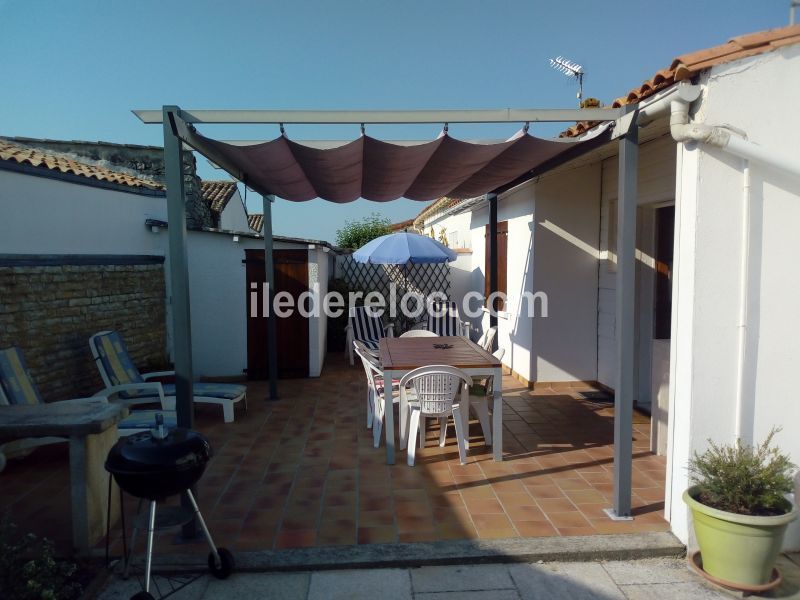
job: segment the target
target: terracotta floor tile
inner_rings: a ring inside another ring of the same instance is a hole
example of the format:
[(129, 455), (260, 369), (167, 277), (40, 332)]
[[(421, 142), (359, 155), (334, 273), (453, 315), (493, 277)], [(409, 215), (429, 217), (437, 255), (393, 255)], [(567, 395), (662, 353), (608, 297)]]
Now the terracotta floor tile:
[(585, 536), (596, 535), (598, 532), (594, 528), (590, 526), (584, 527), (557, 527), (560, 536)]
[(398, 516), (396, 518), (396, 522), (397, 528), (400, 533), (406, 533), (416, 531), (432, 531), (434, 528), (434, 521), (432, 516)]
[(469, 513), (473, 515), (504, 513), (503, 507), (498, 500), (491, 498), (465, 498), (465, 504)]
[(558, 498), (554, 499), (547, 498), (536, 500), (539, 507), (547, 514), (559, 512), (576, 512), (576, 507), (572, 502), (565, 498)]
[(513, 523), (520, 535), (526, 537), (536, 537), (555, 536), (559, 535), (558, 531), (548, 521), (520, 521), (514, 520)]
[(594, 489), (584, 490), (566, 491), (565, 494), (570, 500), (576, 504), (581, 504), (602, 503), (606, 501), (605, 495)]
[(481, 539), (498, 539), (515, 538), (520, 536), (516, 530), (512, 528), (502, 528), (498, 529), (486, 529), (478, 530), (478, 537)]
[[(235, 423), (223, 424), (217, 411), (198, 406), (197, 427), (208, 436), (216, 453), (199, 484), (199, 503), (216, 539), (241, 551), (328, 544), (397, 541), (401, 539), (463, 539), (627, 531), (661, 531), (669, 529), (662, 517), (666, 459), (649, 453), (649, 418), (639, 413), (634, 413), (634, 522), (612, 525), (601, 510), (610, 505), (613, 476), (613, 407), (600, 408), (575, 398), (575, 390), (530, 389), (507, 377), (504, 382), (504, 463), (495, 463), (476, 419), (470, 421), (471, 446), (467, 465), (460, 465), (452, 425), (444, 449), (434, 443), (438, 426), (429, 422), (427, 447), (419, 452), (416, 467), (406, 466), (404, 451), (399, 451), (397, 465), (385, 465), (385, 447), (373, 448), (371, 431), (366, 428), (364, 411), (365, 389), (361, 365), (349, 366), (340, 353), (329, 354), (320, 379), (282, 380), (280, 403), (251, 402), (249, 412), (237, 411)], [(1, 504), (27, 530), (55, 538), (59, 548), (69, 548), (69, 509), (52, 500), (68, 496), (69, 472), (66, 454), (56, 446), (41, 448), (24, 459), (10, 461), (3, 475)], [(267, 395), (266, 382), (247, 382), (252, 398)], [(187, 551), (206, 554), (204, 544), (192, 544)], [(136, 503), (133, 499), (125, 503), (130, 516)], [(158, 543), (173, 544), (165, 531)], [(119, 544), (119, 529), (111, 533), (113, 543)], [(558, 521), (556, 527), (541, 518)]]
[(358, 544), (394, 543), (398, 541), (398, 534), (394, 526), (380, 526), (378, 527), (360, 527), (357, 534)]
[(557, 528), (566, 528), (589, 527), (591, 523), (579, 512), (573, 511), (571, 512), (548, 512), (547, 515), (549, 521)]
[(479, 533), (485, 530), (513, 529), (510, 519), (504, 514), (481, 514), (479, 515), (472, 515), (472, 519), (475, 526)]
[(515, 522), (520, 521), (544, 521), (548, 519), (545, 514), (538, 506), (524, 505), (513, 505), (511, 506), (506, 506), (505, 509), (506, 514)]
[(564, 492), (556, 485), (532, 485), (530, 486), (526, 486), (528, 493), (534, 498), (538, 500), (543, 499), (561, 499), (565, 498)]
[(398, 541), (406, 543), (409, 542), (431, 542), (439, 540), (439, 535), (435, 530), (431, 529), (432, 530), (425, 530), (400, 532)]
[(317, 532), (314, 528), (314, 530), (282, 531), (279, 532), (275, 541), (275, 548), (280, 549), (286, 548), (307, 547), (311, 547), (316, 544)]

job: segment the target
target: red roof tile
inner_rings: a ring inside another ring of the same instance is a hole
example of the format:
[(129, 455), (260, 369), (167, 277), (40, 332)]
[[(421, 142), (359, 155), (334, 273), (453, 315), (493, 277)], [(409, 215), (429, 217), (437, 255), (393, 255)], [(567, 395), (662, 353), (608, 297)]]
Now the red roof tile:
[[(800, 25), (793, 25), (734, 37), (727, 43), (681, 55), (674, 59), (669, 68), (660, 70), (650, 79), (613, 102), (612, 107), (618, 108), (624, 105), (637, 103), (665, 88), (677, 82), (695, 77), (702, 71), (713, 66), (772, 51), (780, 47), (800, 43)], [(561, 133), (562, 137), (576, 137), (599, 124), (598, 122), (585, 122), (580, 122)]]
[(263, 227), (263, 214), (248, 214), (248, 222), (251, 229), (257, 232), (261, 232)]
[(15, 144), (5, 139), (0, 139), (0, 160), (26, 164), (38, 168), (54, 170), (60, 172), (132, 187), (140, 187), (159, 190), (165, 189), (164, 185), (155, 181), (109, 169), (101, 166), (84, 163), (69, 155), (52, 152)]
[(216, 213), (221, 213), (224, 209), (237, 190), (237, 185), (235, 181), (229, 180), (203, 180), (201, 183), (202, 192), (204, 200), (208, 203), (212, 211)]

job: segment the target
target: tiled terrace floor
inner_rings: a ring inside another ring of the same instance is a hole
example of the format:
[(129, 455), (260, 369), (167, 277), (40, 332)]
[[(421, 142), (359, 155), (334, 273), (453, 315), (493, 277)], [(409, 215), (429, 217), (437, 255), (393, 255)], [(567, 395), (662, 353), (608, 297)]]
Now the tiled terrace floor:
[[(493, 462), (476, 420), (471, 425), (472, 446), (468, 465), (460, 466), (454, 438), (450, 437), (445, 448), (438, 448), (435, 425), (428, 432), (429, 446), (418, 452), (416, 467), (406, 466), (404, 450), (398, 453), (396, 466), (386, 466), (384, 447), (373, 449), (371, 431), (365, 427), (365, 391), (362, 368), (348, 366), (338, 354), (329, 356), (322, 378), (281, 381), (279, 402), (264, 402), (266, 386), (260, 382), (249, 385), (249, 413), (237, 410), (236, 423), (225, 425), (213, 407), (198, 408), (198, 428), (209, 436), (216, 453), (198, 487), (201, 507), (217, 543), (240, 551), (310, 546), (529, 536), (578, 535), (668, 530), (662, 517), (665, 470), (664, 460), (649, 453), (649, 417), (635, 413), (633, 486), (634, 522), (611, 522), (601, 510), (612, 505), (613, 409), (583, 400), (574, 392), (547, 390), (530, 391), (508, 376), (504, 380), (504, 463)], [(68, 458), (66, 444), (41, 448), (27, 458), (11, 461), (0, 477), (0, 511), (7, 511), (24, 529), (54, 539), (62, 549), (69, 546)], [(156, 547), (159, 554), (207, 550), (203, 544), (172, 546), (174, 533), (163, 532)], [(126, 507), (133, 510), (136, 502), (128, 499)]]

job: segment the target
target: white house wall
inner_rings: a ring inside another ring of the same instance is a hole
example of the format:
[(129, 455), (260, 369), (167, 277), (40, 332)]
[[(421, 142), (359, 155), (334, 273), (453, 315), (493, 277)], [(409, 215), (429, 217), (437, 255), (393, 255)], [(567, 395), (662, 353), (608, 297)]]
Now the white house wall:
[[(506, 312), (498, 318), (498, 346), (505, 349), (504, 364), (528, 381), (579, 381), (596, 379), (597, 275), (600, 186), (600, 165), (591, 165), (548, 176), (512, 190), (498, 198), (498, 221), (508, 221), (507, 286), (509, 301)], [(485, 204), (474, 210), (428, 222), (425, 229), (445, 227), (447, 232), (458, 232), (459, 244), (467, 245), (462, 234), (469, 221), (469, 244), (472, 249), (471, 255), (461, 255), (451, 266), (453, 298), (460, 301), (468, 289), (483, 293), (485, 281), (485, 227), (488, 222), (488, 208)], [(521, 302), (524, 292), (532, 294), (539, 291), (547, 293), (549, 313), (547, 319), (540, 318), (540, 306), (537, 302), (536, 317), (520, 316)], [(476, 324), (479, 328), (473, 339), (489, 326), (488, 314), (483, 314)]]
[(0, 253), (31, 254), (119, 254), (164, 255), (165, 249), (158, 236), (151, 233), (144, 223), (147, 217), (166, 221), (166, 198), (156, 196), (149, 196), (72, 183), (61, 180), (34, 176), (0, 169), (0, 205), (4, 215), (0, 222)]
[(532, 381), (547, 382), (580, 381), (595, 381), (597, 377), (597, 287), (599, 244), (600, 198), (600, 164), (596, 163), (543, 178), (534, 186), (535, 202), (535, 225), (533, 256), (533, 289), (547, 293), (549, 313), (547, 318), (535, 317), (532, 321), (526, 320), (525, 328), (532, 331)]
[[(163, 229), (155, 233), (145, 226), (145, 219), (168, 220), (165, 197), (141, 195), (8, 171), (0, 169), (0, 206), (4, 215), (0, 222), (0, 254), (96, 254), (165, 256), (168, 350), (171, 354), (171, 319), (168, 247), (168, 231)], [(263, 249), (263, 239), (240, 236), (237, 244), (230, 234), (189, 231), (187, 237), (192, 327), (193, 364), (195, 376), (242, 376), (247, 364), (246, 299), (245, 248)], [(310, 347), (310, 364), (316, 365), (316, 375), (323, 364), (325, 336), (324, 330), (316, 333), (315, 344)], [(308, 244), (276, 241), (275, 248), (306, 249)], [(327, 291), (327, 260), (319, 270), (321, 288)], [(325, 319), (316, 319), (316, 326), (325, 329)], [(229, 204), (241, 203), (236, 196)], [(322, 254), (322, 248), (312, 252)]]
[(220, 223), (219, 228), (224, 230), (233, 231), (249, 232), (250, 230), (247, 213), (241, 196), (237, 188), (232, 196), (220, 216)]
[[(600, 263), (598, 277), (597, 355), (597, 381), (610, 387), (615, 386), (616, 368), (615, 327), (616, 295), (616, 274), (611, 263), (605, 259), (609, 229), (609, 208), (617, 198), (618, 190), (618, 158), (615, 156), (602, 161), (602, 202), (600, 214), (600, 250), (604, 259)], [(637, 200), (639, 206), (675, 200), (675, 143), (668, 135), (640, 145), (637, 190)]]
[[(673, 312), (673, 360), (672, 373), (670, 455), (668, 467), (667, 515), (677, 536), (685, 542), (689, 540), (689, 518), (680, 497), (688, 483), (685, 465), (693, 452), (705, 450), (709, 438), (719, 443), (733, 443), (737, 432), (737, 414), (741, 414), (741, 436), (746, 440), (762, 441), (773, 426), (783, 426), (775, 441), (800, 465), (800, 405), (792, 394), (791, 378), (800, 357), (800, 268), (796, 259), (800, 252), (797, 224), (800, 220), (800, 178), (751, 161), (750, 216), (746, 319), (740, 324), (740, 292), (742, 282), (743, 160), (708, 147), (681, 148), (676, 256), (678, 263)], [(746, 131), (750, 141), (787, 155), (796, 155), (796, 100), (800, 91), (800, 47), (793, 46), (712, 69), (696, 120), (712, 124), (727, 123)], [(786, 547), (800, 549), (800, 527), (795, 526), (786, 537)], [(743, 371), (740, 379), (738, 366), (740, 325), (745, 331)], [(742, 395), (742, 410), (737, 410), (737, 396)]]

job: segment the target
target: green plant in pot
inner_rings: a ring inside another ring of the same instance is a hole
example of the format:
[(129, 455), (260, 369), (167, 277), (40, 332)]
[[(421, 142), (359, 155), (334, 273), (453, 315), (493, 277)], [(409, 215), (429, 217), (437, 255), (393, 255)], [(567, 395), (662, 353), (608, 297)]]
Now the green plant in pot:
[(797, 511), (785, 496), (793, 490), (792, 474), (795, 468), (787, 455), (771, 445), (774, 436), (779, 430), (773, 429), (761, 444), (754, 446), (744, 444), (740, 441), (732, 445), (718, 445), (710, 441), (708, 450), (699, 456), (696, 452), (689, 465), (690, 479), (693, 485), (684, 493), (683, 498), (692, 511), (695, 532), (705, 573), (729, 586), (744, 590), (766, 586), (770, 583), (775, 562), (779, 554), (787, 525), (797, 517)]

